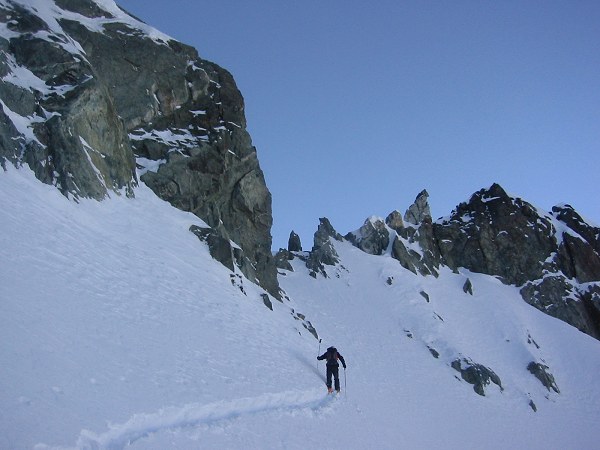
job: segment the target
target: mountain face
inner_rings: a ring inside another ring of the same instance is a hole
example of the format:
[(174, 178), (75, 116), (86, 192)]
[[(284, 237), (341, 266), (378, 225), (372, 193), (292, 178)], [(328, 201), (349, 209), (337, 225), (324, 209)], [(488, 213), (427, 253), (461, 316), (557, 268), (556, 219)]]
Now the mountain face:
[(195, 234), (204, 240), (210, 235), (211, 253), (232, 269), (234, 262), (249, 280), (255, 281), (276, 297), (280, 295), (271, 251), (271, 197), (246, 127), (243, 99), (231, 75), (220, 67), (199, 57), (196, 50), (164, 35), (129, 15), (110, 1), (76, 0), (18, 1), (0, 0), (0, 156), (2, 166), (28, 164), (42, 182), (54, 185), (65, 195), (75, 199), (88, 197), (101, 200), (113, 194), (133, 196), (137, 184), (136, 165), (143, 181), (160, 197), (180, 209), (194, 213), (211, 227)]
[[(555, 206), (551, 213), (542, 211), (521, 199), (509, 196), (497, 183), (487, 189), (483, 189), (472, 195), (468, 202), (462, 203), (447, 217), (432, 222), (426, 190), (421, 192), (403, 216), (396, 210), (385, 219), (369, 218), (359, 230), (346, 234), (345, 239), (365, 252), (374, 255), (387, 254), (396, 259), (406, 269), (424, 276), (432, 275), (437, 277), (441, 266), (446, 266), (456, 272), (460, 268), (497, 277), (504, 283), (517, 286), (524, 300), (545, 313), (564, 321), (600, 340), (600, 228), (588, 225), (570, 205)], [(334, 265), (337, 261), (328, 250), (331, 240), (340, 240), (339, 236), (325, 218), (320, 220), (327, 223), (327, 227), (320, 226), (315, 236), (315, 245), (306, 260), (309, 268), (321, 267), (320, 273), (327, 275), (324, 265)], [(468, 281), (464, 286), (465, 292), (472, 291), (472, 287)], [(289, 261), (295, 253), (287, 252)], [(332, 239), (324, 239), (324, 233)]]
[[(395, 210), (385, 218), (369, 217), (360, 228), (342, 237), (326, 217), (320, 219), (311, 250), (304, 251), (298, 235), (291, 232), (288, 249), (270, 255), (271, 198), (245, 125), (243, 100), (229, 72), (198, 57), (196, 51), (151, 28), (119, 9), (111, 0), (0, 0), (0, 163), (6, 173), (0, 174), (0, 259), (5, 262), (0, 273), (0, 441), (1, 449), (248, 448), (596, 448), (600, 394), (595, 378), (600, 369), (598, 341), (530, 307), (524, 301), (600, 340), (600, 229), (585, 222), (569, 204), (543, 211), (493, 185), (477, 192), (445, 218), (432, 220), (427, 191), (422, 191), (404, 215)], [(329, 345), (337, 345), (349, 366), (343, 373), (343, 398), (325, 394), (324, 366), (314, 359)]]
[(42, 182), (53, 185), (71, 199), (90, 198), (101, 200), (112, 195), (134, 196), (139, 180), (149, 186), (155, 194), (181, 210), (191, 212), (207, 224), (191, 226), (190, 231), (209, 246), (211, 255), (231, 270), (238, 270), (279, 300), (283, 294), (278, 285), (276, 265), (289, 270), (291, 258), (303, 257), (312, 276), (327, 275), (327, 266), (341, 263), (332, 242), (347, 240), (368, 254), (392, 256), (406, 269), (424, 276), (437, 276), (441, 266), (497, 276), (505, 283), (518, 286), (524, 300), (542, 311), (566, 321), (589, 335), (600, 339), (600, 230), (586, 223), (570, 205), (557, 206), (550, 212), (541, 211), (519, 198), (510, 197), (498, 184), (477, 192), (445, 218), (433, 222), (426, 191), (422, 191), (404, 215), (395, 210), (385, 219), (369, 218), (360, 229), (341, 237), (326, 218), (322, 218), (311, 251), (303, 253), (297, 234), (286, 251), (271, 255), (271, 197), (246, 127), (243, 98), (229, 72), (200, 58), (196, 50), (176, 41), (132, 17), (111, 1), (75, 0), (0, 0), (0, 165), (28, 165)]

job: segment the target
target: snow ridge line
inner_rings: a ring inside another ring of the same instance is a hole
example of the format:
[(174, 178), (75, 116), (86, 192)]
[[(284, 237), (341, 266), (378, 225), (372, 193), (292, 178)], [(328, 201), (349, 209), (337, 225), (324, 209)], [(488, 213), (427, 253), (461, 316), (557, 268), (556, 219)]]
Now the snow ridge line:
[[(323, 389), (315, 389), (307, 391), (289, 391), (278, 393), (266, 394), (256, 397), (217, 402), (206, 404), (190, 404), (179, 407), (170, 407), (162, 409), (154, 413), (142, 413), (133, 415), (126, 423), (114, 425), (109, 425), (109, 430), (100, 434), (87, 430), (82, 430), (74, 448), (78, 450), (120, 450), (137, 440), (159, 431), (213, 423), (224, 420), (233, 419), (241, 416), (279, 410), (297, 410), (308, 409), (317, 411), (327, 406), (335, 396), (323, 394)], [(36, 450), (67, 449), (63, 447), (50, 447), (42, 444), (36, 446)]]

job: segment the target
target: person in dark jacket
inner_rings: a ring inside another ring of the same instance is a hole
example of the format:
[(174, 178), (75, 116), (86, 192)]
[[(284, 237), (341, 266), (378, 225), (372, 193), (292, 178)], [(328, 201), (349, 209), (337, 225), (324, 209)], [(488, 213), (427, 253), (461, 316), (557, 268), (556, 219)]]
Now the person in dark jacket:
[(335, 389), (338, 393), (340, 391), (339, 372), (339, 366), (338, 359), (346, 370), (346, 364), (343, 356), (339, 353), (335, 347), (329, 347), (325, 353), (317, 357), (318, 360), (322, 360), (326, 359), (327, 377), (327, 381), (326, 383), (329, 393), (333, 392), (332, 385), (332, 376), (334, 379), (335, 385)]

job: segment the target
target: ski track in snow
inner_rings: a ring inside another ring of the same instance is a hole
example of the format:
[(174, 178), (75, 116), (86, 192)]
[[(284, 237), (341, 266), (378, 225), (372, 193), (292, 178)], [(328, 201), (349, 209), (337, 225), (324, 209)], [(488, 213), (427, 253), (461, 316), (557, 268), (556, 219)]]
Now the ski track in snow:
[(287, 391), (279, 393), (265, 394), (255, 397), (215, 402), (207, 404), (190, 404), (179, 407), (170, 407), (162, 409), (154, 413), (135, 414), (124, 424), (110, 425), (108, 431), (98, 434), (88, 430), (82, 430), (75, 447), (56, 447), (40, 444), (36, 446), (36, 450), (120, 450), (141, 439), (157, 432), (211, 424), (237, 418), (241, 416), (258, 414), (276, 411), (288, 412), (302, 410), (307, 410), (315, 412), (323, 412), (328, 410), (335, 399), (335, 395), (327, 395), (323, 393), (323, 389), (314, 389), (306, 391)]

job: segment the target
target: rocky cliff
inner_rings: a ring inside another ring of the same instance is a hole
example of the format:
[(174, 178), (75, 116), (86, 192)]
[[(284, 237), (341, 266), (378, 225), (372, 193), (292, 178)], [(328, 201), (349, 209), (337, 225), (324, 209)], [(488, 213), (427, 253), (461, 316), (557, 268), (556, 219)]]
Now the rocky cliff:
[(42, 182), (54, 185), (69, 197), (75, 199), (87, 197), (99, 200), (111, 195), (133, 196), (139, 178), (159, 196), (178, 208), (193, 213), (205, 221), (210, 228), (192, 231), (209, 242), (212, 254), (233, 270), (235, 263), (246, 277), (259, 284), (276, 297), (280, 296), (271, 249), (271, 198), (246, 126), (243, 98), (230, 74), (220, 67), (199, 57), (196, 50), (172, 39), (132, 17), (111, 1), (75, 0), (0, 0), (0, 159), (2, 166), (28, 164)]
[(478, 191), (465, 203), (461, 203), (449, 217), (435, 223), (433, 237), (440, 250), (441, 262), (454, 269), (464, 267), (473, 271), (497, 276), (506, 283), (521, 287), (521, 294), (526, 301), (541, 310), (573, 325), (582, 331), (600, 339), (600, 247), (598, 243), (600, 229), (588, 224), (568, 205), (554, 207), (551, 213), (540, 210), (520, 198), (512, 198), (499, 185), (495, 184), (491, 188)]

